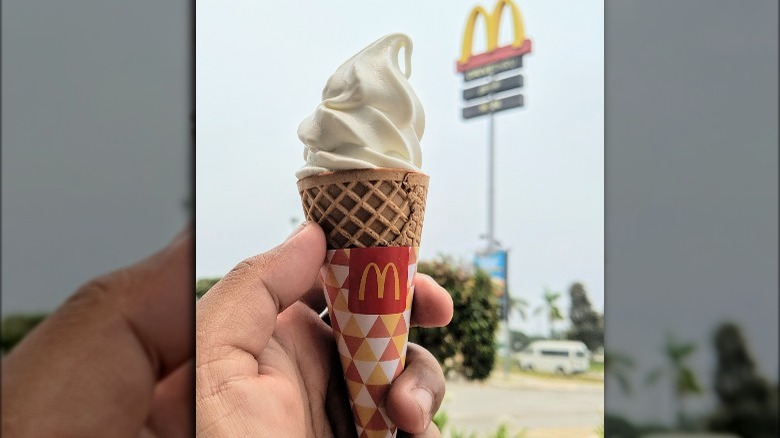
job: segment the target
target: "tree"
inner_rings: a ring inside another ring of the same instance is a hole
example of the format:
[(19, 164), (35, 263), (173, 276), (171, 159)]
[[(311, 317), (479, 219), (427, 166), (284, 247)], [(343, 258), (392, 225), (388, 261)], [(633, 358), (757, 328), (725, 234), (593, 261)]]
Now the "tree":
[(528, 301), (523, 298), (517, 297), (512, 297), (510, 294), (509, 299), (509, 304), (510, 312), (516, 312), (524, 322), (527, 318), (527, 309), (529, 305)]
[(444, 257), (431, 262), (419, 262), (418, 271), (429, 275), (448, 291), (453, 298), (454, 314), (451, 322), (447, 327), (431, 328), (411, 328), (410, 333), (410, 342), (418, 343), (431, 352), (442, 365), (446, 372), (454, 370), (471, 380), (482, 380), (488, 377), (494, 366), (496, 353), (495, 336), (499, 321), (499, 304), (493, 289), (493, 283), (487, 274), (482, 271), (472, 272), (465, 267), (453, 263), (451, 259)]
[(604, 420), (605, 438), (638, 438), (640, 435), (637, 427), (626, 419), (622, 417), (613, 414), (605, 413), (604, 416)]
[(534, 314), (537, 315), (542, 312), (544, 312), (548, 321), (549, 333), (550, 338), (555, 338), (554, 321), (565, 320), (556, 302), (562, 294), (553, 292), (547, 289), (545, 289), (543, 296), (544, 303), (535, 310)]
[(716, 351), (717, 365), (714, 381), (714, 386), (719, 402), (715, 412), (709, 419), (709, 429), (714, 432), (729, 433), (748, 438), (765, 438), (778, 436), (778, 398), (777, 387), (773, 388), (765, 379), (758, 374), (741, 331), (738, 326), (732, 323), (724, 323), (718, 327), (713, 337), (713, 344)]
[[(509, 299), (509, 309), (510, 313), (516, 313), (524, 322), (527, 318), (527, 309), (529, 305), (528, 301), (525, 298), (513, 297), (510, 294)], [(510, 330), (510, 347), (511, 351), (519, 351), (531, 342), (531, 338), (519, 331)]]
[(695, 394), (700, 394), (702, 390), (693, 371), (686, 363), (687, 359), (697, 350), (694, 342), (679, 342), (672, 334), (668, 332), (662, 351), (668, 364), (656, 368), (649, 372), (645, 380), (645, 385), (651, 385), (665, 375), (669, 378), (673, 386), (673, 402), (672, 409), (677, 415), (677, 429), (684, 430), (687, 426), (683, 403), (685, 397)]
[(594, 351), (604, 346), (604, 323), (603, 316), (598, 313), (593, 309), (584, 286), (580, 282), (573, 283), (569, 290), (571, 304), (569, 315), (571, 322), (571, 328), (567, 334), (567, 338), (571, 340), (579, 340), (586, 344), (589, 350)]
[(483, 380), (489, 376), (495, 364), (496, 354), (495, 336), (499, 321), (499, 306), (494, 293), (492, 280), (485, 272), (480, 270), (475, 273), (466, 285), (464, 299), (462, 303), (465, 313), (461, 314), (460, 328), (455, 323), (449, 325), (457, 327), (460, 351), (462, 359), (460, 372), (469, 380)]
[(635, 370), (635, 363), (633, 359), (625, 354), (613, 351), (605, 351), (604, 356), (604, 363), (605, 379), (616, 379), (622, 393), (626, 395), (631, 394), (632, 388), (628, 376), (629, 372)]

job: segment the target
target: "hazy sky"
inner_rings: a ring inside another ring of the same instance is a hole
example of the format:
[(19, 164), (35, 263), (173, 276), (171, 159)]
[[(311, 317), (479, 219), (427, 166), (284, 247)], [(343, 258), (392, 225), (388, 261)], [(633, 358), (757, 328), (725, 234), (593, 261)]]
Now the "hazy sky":
[(190, 131), (188, 127), (192, 108), (190, 96), (190, 45), (187, 16), (190, 10), (186, 1), (157, 2), (151, 0), (105, 3), (94, 0), (3, 1), (2, 14), (2, 214), (2, 313), (52, 310), (88, 279), (133, 262), (163, 247), (189, 220), (184, 204), (190, 196)]
[[(197, 201), (197, 277), (223, 274), (242, 259), (275, 246), (292, 230), (291, 218), (303, 219), (294, 173), (303, 163), (303, 146), (296, 136), (298, 124), (317, 107), (325, 81), (343, 61), (381, 36), (395, 32), (406, 32), (414, 41), (411, 82), (426, 111), (426, 130), (422, 139), (423, 169), (431, 178), (421, 252), (427, 260), (444, 253), (471, 263), (474, 252), (483, 248), (486, 225), (487, 149), (487, 118), (464, 121), (460, 118), (462, 79), (453, 68), (459, 55), (465, 21), (475, 1), (421, 2), (406, 0), (379, 7), (360, 1), (308, 2), (200, 2), (197, 11), (197, 106), (198, 110), (196, 179)], [(567, 287), (576, 280), (585, 283), (595, 307), (603, 311), (604, 297), (603, 1), (519, 2), (528, 38), (533, 41), (533, 53), (524, 58), (525, 108), (496, 115), (496, 237), (509, 251), (509, 292), (539, 306), (544, 287), (565, 293), (560, 305), (568, 309)], [(475, 53), (485, 49), (484, 27), (480, 21), (475, 33)], [(504, 16), (501, 43), (509, 43), (510, 21)], [(519, 325), (531, 331), (546, 330), (537, 320)]]
[(632, 376), (637, 388), (633, 396), (626, 397), (607, 381), (606, 408), (612, 412), (622, 412), (641, 421), (670, 421), (674, 418), (670, 380), (665, 380), (649, 389), (640, 386), (646, 372), (664, 363), (662, 352), (665, 332), (674, 333), (680, 340), (695, 342), (699, 348), (688, 360), (705, 390), (685, 403), (694, 414), (711, 408), (715, 398), (711, 382), (716, 363), (711, 343), (712, 332), (722, 321), (733, 321), (741, 326), (761, 374), (776, 382), (778, 377), (778, 81), (778, 1), (735, 2), (728, 0), (675, 1), (610, 1), (606, 10), (606, 224), (607, 348), (633, 356), (638, 365)]

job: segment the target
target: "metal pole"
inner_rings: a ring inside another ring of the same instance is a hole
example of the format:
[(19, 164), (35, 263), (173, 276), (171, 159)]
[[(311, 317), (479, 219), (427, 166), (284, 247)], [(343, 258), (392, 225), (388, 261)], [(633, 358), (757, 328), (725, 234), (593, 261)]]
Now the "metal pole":
[[(488, 142), (488, 212), (487, 249), (488, 253), (493, 253), (497, 248), (495, 233), (495, 147), (494, 143), (495, 131), (495, 126), (493, 106), (493, 93), (489, 93), (489, 119)], [(510, 360), (510, 340), (511, 336), (508, 325), (509, 302), (508, 291), (505, 285), (502, 298), (501, 318), (504, 324), (505, 339), (503, 367), (504, 379), (508, 379)], [(490, 75), (490, 84), (495, 80), (495, 75)]]
[(488, 239), (487, 249), (489, 253), (495, 250), (494, 219), (494, 134), (494, 118), (492, 93), (489, 102), (490, 107), (489, 118), (488, 153), (488, 220), (487, 241)]
[(505, 338), (506, 348), (504, 358), (504, 375), (505, 379), (508, 379), (511, 356), (511, 331), (509, 325), (510, 298), (508, 291), (508, 250), (505, 254), (506, 265), (505, 268), (504, 297), (504, 308)]

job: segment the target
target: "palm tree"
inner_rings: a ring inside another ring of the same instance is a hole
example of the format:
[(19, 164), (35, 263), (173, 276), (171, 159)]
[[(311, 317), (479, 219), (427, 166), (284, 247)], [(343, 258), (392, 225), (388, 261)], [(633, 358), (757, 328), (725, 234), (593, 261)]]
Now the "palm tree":
[(682, 402), (687, 395), (700, 394), (702, 390), (692, 369), (687, 366), (686, 361), (696, 350), (696, 344), (692, 342), (680, 342), (671, 333), (667, 333), (665, 342), (662, 351), (667, 361), (666, 365), (657, 367), (649, 372), (645, 379), (645, 385), (651, 385), (665, 375), (669, 377), (673, 385), (673, 409), (677, 415), (677, 428), (681, 430), (685, 427), (686, 421)]
[(556, 292), (553, 292), (546, 288), (543, 297), (544, 303), (535, 310), (534, 315), (537, 315), (543, 311), (544, 311), (547, 317), (550, 333), (549, 337), (554, 338), (554, 321), (563, 320), (564, 318), (560, 309), (557, 305), (556, 301), (560, 298), (561, 294)]
[[(528, 301), (523, 298), (513, 297), (509, 294), (509, 307), (510, 317), (512, 312), (516, 313), (522, 321), (527, 321), (527, 309), (529, 305)], [(519, 351), (528, 344), (529, 340), (528, 336), (519, 331), (515, 331), (510, 329), (510, 344), (512, 351)]]
[(628, 376), (628, 372), (635, 370), (635, 363), (633, 359), (625, 354), (613, 351), (605, 351), (604, 356), (604, 364), (605, 378), (614, 378), (617, 382), (623, 395), (628, 395), (632, 393), (632, 388)]
[(521, 320), (526, 321), (527, 317), (526, 309), (528, 308), (529, 304), (527, 300), (523, 298), (513, 297), (510, 294), (509, 299), (509, 304), (510, 312), (516, 312), (520, 316)]

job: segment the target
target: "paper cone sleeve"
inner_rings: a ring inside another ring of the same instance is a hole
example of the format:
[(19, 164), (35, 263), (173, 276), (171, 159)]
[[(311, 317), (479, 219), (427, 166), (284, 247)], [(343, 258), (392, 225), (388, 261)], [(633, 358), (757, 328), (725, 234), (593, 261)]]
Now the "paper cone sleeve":
[(408, 339), (414, 290), (413, 279), (417, 265), (418, 249), (413, 247), (371, 247), (328, 250), (325, 262), (320, 271), (330, 318), (341, 366), (346, 384), (358, 436), (396, 437), (397, 428), (386, 415), (385, 399), (392, 383), (403, 371), (408, 347)]

